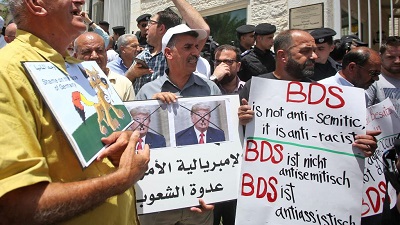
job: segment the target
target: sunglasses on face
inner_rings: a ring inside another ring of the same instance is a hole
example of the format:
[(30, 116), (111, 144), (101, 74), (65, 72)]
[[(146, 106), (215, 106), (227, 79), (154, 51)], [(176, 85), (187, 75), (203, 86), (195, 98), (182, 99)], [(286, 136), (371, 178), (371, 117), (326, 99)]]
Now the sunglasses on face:
[(376, 77), (380, 75), (381, 73), (381, 71), (379, 70), (367, 70), (365, 67), (358, 65), (357, 66), (368, 71), (369, 75), (372, 77)]

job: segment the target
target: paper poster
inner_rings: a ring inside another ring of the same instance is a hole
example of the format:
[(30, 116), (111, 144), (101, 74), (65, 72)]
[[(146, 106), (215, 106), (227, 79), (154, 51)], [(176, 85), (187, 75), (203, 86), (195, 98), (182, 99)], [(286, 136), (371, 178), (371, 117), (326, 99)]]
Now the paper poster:
[(100, 139), (109, 135), (113, 132), (122, 130), (131, 122), (131, 118), (120, 98), (113, 88), (107, 77), (94, 61), (88, 61), (77, 64), (66, 64), (68, 74), (65, 74), (50, 62), (26, 62), (23, 64), (37, 88), (40, 92), (69, 141), (83, 167), (87, 167), (97, 156), (99, 152), (103, 149), (104, 145)]
[[(199, 205), (198, 198), (203, 198), (205, 202), (210, 203), (236, 199), (238, 191), (239, 172), (241, 163), (242, 147), (239, 135), (242, 129), (238, 124), (237, 111), (239, 103), (237, 94), (229, 96), (214, 96), (191, 98), (179, 98), (177, 103), (166, 105), (155, 100), (143, 101), (134, 101), (125, 103), (133, 119), (129, 129), (138, 130), (143, 138), (141, 142), (150, 146), (151, 150), (151, 158), (148, 171), (146, 171), (144, 178), (135, 185), (138, 213), (143, 214)], [(138, 151), (144, 147), (137, 144)]]
[(358, 88), (350, 87), (325, 86), (318, 83), (306, 83), (283, 81), (253, 77), (249, 102), (255, 112), (254, 119), (246, 127), (245, 139), (236, 220), (236, 224), (256, 225), (263, 224), (285, 225), (318, 224), (360, 224), (364, 161), (364, 153), (352, 146), (356, 135), (365, 133), (366, 120), (365, 115), (364, 91)]
[[(382, 212), (385, 195), (387, 188), (384, 173), (384, 166), (382, 156), (385, 151), (393, 148), (395, 140), (400, 132), (400, 120), (395, 108), (391, 100), (388, 98), (383, 101), (375, 105), (368, 107), (367, 112), (367, 130), (380, 130), (383, 132), (376, 137), (378, 141), (378, 147), (373, 156), (365, 159), (364, 184), (362, 207), (362, 216), (367, 217), (383, 213)], [(397, 195), (395, 189), (389, 184), (389, 195), (391, 199), (391, 208), (395, 207)]]

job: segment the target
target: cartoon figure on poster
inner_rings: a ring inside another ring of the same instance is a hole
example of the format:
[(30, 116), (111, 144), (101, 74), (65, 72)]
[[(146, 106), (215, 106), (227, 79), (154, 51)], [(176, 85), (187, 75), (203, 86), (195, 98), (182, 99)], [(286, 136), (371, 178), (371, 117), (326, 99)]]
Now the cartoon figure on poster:
[(91, 70), (79, 68), (83, 74), (89, 81), (90, 85), (96, 93), (98, 101), (97, 103), (91, 101), (86, 98), (83, 94), (78, 91), (72, 92), (72, 101), (76, 110), (79, 114), (84, 123), (86, 119), (84, 108), (82, 102), (87, 106), (93, 106), (96, 110), (99, 127), (100, 132), (104, 135), (108, 133), (108, 129), (102, 124), (103, 120), (109, 128), (110, 127), (113, 131), (120, 127), (118, 120), (112, 117), (110, 111), (112, 110), (119, 119), (124, 118), (124, 114), (122, 110), (118, 109), (111, 104), (111, 98), (108, 94), (108, 90), (110, 87), (106, 80), (100, 76), (98, 71), (94, 68)]

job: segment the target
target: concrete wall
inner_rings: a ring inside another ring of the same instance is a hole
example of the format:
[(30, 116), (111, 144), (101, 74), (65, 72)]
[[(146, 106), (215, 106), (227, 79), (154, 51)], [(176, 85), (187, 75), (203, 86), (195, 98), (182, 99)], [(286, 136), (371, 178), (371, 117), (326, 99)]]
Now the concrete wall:
[[(327, 0), (323, 1), (319, 0), (272, 0), (199, 0), (187, 0), (204, 16), (206, 16), (239, 9), (247, 8), (247, 23), (256, 25), (260, 23), (267, 22), (276, 25), (278, 31), (286, 29), (289, 27), (289, 8), (297, 7), (324, 2), (325, 16), (324, 21), (331, 21), (333, 14), (332, 10), (333, 6), (333, 0)], [(131, 10), (133, 14), (131, 18), (135, 18), (144, 13), (148, 13), (153, 14), (168, 7), (173, 5), (171, 1), (165, 0), (157, 1), (159, 0), (132, 0), (132, 6)], [(137, 30), (136, 26), (136, 22), (132, 20), (131, 25), (131, 29)]]

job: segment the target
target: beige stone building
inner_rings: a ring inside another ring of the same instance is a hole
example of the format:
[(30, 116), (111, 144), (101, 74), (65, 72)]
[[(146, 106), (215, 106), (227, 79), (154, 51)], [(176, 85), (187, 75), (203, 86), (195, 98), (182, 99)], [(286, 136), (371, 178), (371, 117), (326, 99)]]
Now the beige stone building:
[[(234, 27), (245, 23), (256, 25), (260, 23), (267, 22), (276, 25), (278, 31), (290, 28), (304, 28), (309, 30), (318, 27), (329, 27), (337, 31), (336, 39), (346, 34), (357, 34), (365, 42), (369, 43), (372, 48), (379, 48), (379, 41), (390, 35), (398, 35), (399, 31), (399, 18), (400, 0), (188, 0), (209, 22), (214, 39), (219, 42), (230, 43), (236, 40), (234, 32)], [(120, 0), (116, 1), (106, 0), (87, 0), (87, 5), (92, 4), (92, 12), (97, 20), (103, 19), (109, 21), (111, 26), (122, 25), (126, 26), (129, 32), (137, 30), (135, 18), (144, 13), (148, 13), (153, 14), (168, 7), (173, 5), (170, 0)]]

